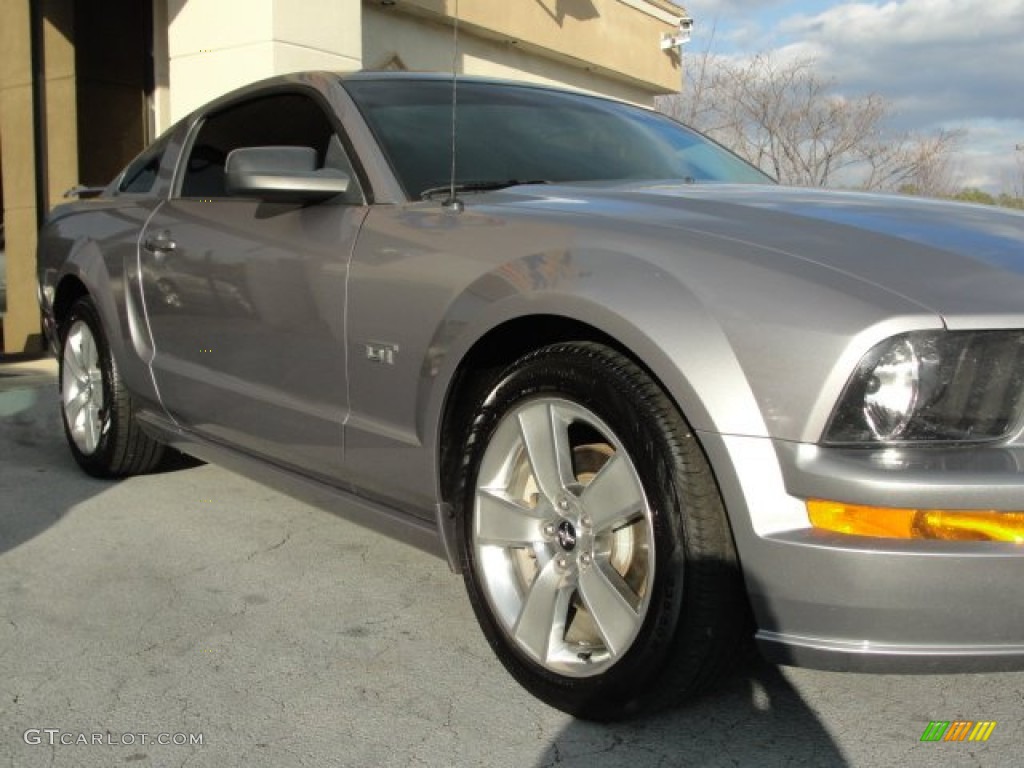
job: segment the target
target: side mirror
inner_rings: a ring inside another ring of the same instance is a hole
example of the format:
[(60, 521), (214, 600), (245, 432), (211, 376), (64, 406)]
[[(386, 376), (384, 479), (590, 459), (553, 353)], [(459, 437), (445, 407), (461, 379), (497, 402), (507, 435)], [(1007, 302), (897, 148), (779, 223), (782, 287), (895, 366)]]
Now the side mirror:
[(348, 174), (333, 168), (317, 168), (317, 158), (315, 150), (309, 147), (278, 146), (274, 147), (252, 147), (235, 149), (228, 154), (225, 164), (226, 190), (232, 195), (256, 197), (272, 201), (287, 202), (312, 202), (322, 200), (347, 192), (350, 181)]

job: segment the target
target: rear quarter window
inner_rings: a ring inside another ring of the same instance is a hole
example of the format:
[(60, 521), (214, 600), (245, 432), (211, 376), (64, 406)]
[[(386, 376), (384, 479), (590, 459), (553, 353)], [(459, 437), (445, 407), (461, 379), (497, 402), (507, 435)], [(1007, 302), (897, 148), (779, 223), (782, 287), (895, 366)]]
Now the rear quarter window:
[(131, 194), (146, 194), (151, 192), (156, 182), (168, 142), (167, 140), (161, 140), (144, 150), (136, 159), (132, 161), (122, 174), (118, 189), (118, 193)]

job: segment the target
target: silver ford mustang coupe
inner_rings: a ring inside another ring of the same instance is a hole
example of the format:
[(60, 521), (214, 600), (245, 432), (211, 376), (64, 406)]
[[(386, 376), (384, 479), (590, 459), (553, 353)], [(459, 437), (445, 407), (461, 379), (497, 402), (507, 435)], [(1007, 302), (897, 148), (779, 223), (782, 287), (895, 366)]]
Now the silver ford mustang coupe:
[(98, 196), (56, 208), (39, 237), (39, 283), (45, 328), (61, 364), (61, 405), (70, 451), (90, 475), (117, 477), (154, 470), (175, 449), (252, 476), (446, 558), (464, 581), (483, 633), (512, 676), (543, 701), (581, 717), (609, 720), (681, 701), (727, 671), (752, 633), (770, 661), (841, 670), (944, 671), (1024, 669), (1024, 214), (910, 198), (783, 188), (719, 146), (657, 113), (601, 98), (523, 84), (429, 75), (311, 73), (276, 78), (227, 95), (182, 120), (139, 156)]

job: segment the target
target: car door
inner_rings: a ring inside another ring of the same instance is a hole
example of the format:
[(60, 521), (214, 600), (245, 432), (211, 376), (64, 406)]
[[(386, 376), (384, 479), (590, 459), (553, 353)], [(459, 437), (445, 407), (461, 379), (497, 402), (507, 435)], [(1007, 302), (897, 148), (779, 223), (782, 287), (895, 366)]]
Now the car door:
[[(152, 369), (164, 408), (181, 426), (213, 440), (309, 474), (335, 478), (341, 474), (343, 425), (348, 411), (345, 356), (345, 283), (356, 235), (368, 209), (348, 159), (342, 129), (313, 92), (281, 91), (237, 102), (206, 116), (193, 132), (176, 175), (177, 192), (159, 207), (140, 236), (140, 264), (147, 316), (155, 347)], [(342, 170), (352, 177), (348, 191), (323, 202), (303, 204), (229, 195), (223, 170), (228, 153), (241, 147), (312, 146), (321, 166)]]

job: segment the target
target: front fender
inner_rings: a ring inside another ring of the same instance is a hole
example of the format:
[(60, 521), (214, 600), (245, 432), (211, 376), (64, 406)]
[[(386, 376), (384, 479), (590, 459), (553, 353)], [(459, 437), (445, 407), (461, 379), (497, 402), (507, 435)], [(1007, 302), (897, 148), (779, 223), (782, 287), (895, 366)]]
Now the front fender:
[(437, 375), (422, 377), (418, 412), (424, 420), (420, 431), (436, 446), (448, 392), (460, 367), (481, 340), (504, 324), (532, 316), (559, 317), (586, 325), (618, 342), (652, 372), (696, 430), (767, 436), (767, 428), (745, 374), (730, 345), (728, 336), (696, 295), (672, 276), (629, 254), (600, 249), (578, 249), (556, 256), (558, 277), (539, 277), (536, 255), (510, 262), (479, 278), (452, 304), (431, 344), (430, 363)]

